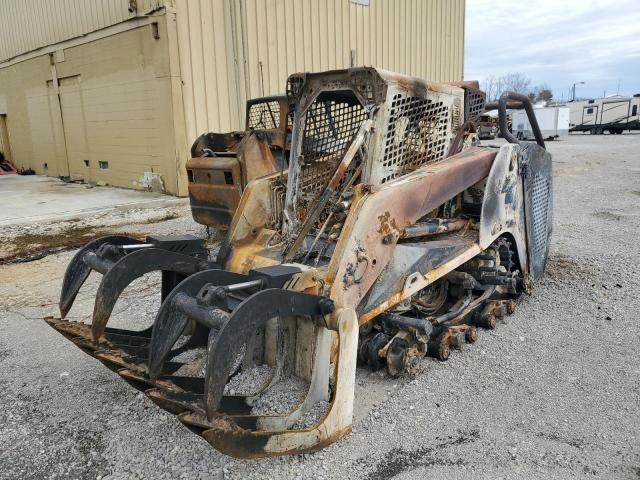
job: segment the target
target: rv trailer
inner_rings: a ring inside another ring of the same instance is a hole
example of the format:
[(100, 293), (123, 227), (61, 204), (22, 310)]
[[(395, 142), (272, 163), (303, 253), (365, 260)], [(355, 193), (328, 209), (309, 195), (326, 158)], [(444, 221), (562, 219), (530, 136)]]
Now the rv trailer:
[(620, 134), (625, 130), (640, 130), (640, 93), (632, 97), (617, 96), (567, 103), (570, 110), (569, 132), (589, 132), (593, 134), (602, 134), (607, 131), (612, 134)]
[[(570, 109), (566, 107), (555, 107), (539, 107), (533, 109), (543, 137), (546, 140), (553, 140), (568, 134), (569, 125)], [(514, 110), (512, 113), (512, 131), (516, 136), (516, 138), (523, 140), (534, 139), (533, 130), (525, 112), (522, 110)]]

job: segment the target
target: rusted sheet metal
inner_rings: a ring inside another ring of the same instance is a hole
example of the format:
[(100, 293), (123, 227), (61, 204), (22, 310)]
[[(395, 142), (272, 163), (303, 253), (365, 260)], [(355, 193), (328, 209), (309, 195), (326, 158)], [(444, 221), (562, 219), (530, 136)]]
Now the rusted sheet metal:
[(446, 201), (487, 176), (496, 154), (492, 151), (476, 148), (461, 153), (446, 160), (422, 168), (397, 180), (369, 188), (370, 192), (352, 209), (346, 222), (329, 267), (327, 281), (331, 286), (330, 294), (339, 306), (356, 307), (391, 259), (396, 242), (404, 229)]
[(194, 158), (188, 161), (186, 167), (188, 172), (190, 201), (193, 218), (199, 223), (222, 229), (227, 229), (237, 208), (243, 190), (247, 183), (255, 179), (272, 173), (277, 170), (277, 163), (273, 156), (269, 142), (260, 136), (259, 132), (251, 132), (233, 147), (232, 151), (219, 153), (214, 156)]
[[(267, 227), (277, 216), (276, 208), (271, 194), (280, 180), (280, 174), (276, 173), (250, 182), (247, 186), (238, 207), (239, 214), (235, 215), (229, 230), (228, 243), (223, 246), (222, 258), (228, 270), (240, 273), (246, 273), (253, 268), (281, 263), (280, 237), (278, 232)], [(287, 172), (284, 172), (282, 181), (286, 181)]]
[(278, 164), (271, 150), (271, 144), (264, 132), (254, 132), (244, 137), (234, 150), (237, 152), (241, 167), (243, 188), (249, 182), (253, 180), (273, 173), (278, 170)]
[(519, 170), (519, 146), (512, 144), (507, 144), (500, 148), (487, 179), (484, 196), (479, 229), (479, 244), (482, 249), (486, 248), (497, 238), (506, 233), (510, 233), (515, 241), (517, 251), (521, 266), (524, 272), (528, 272), (528, 257), (526, 249), (526, 229), (524, 219), (524, 194), (522, 180)]
[(221, 185), (191, 184), (189, 187), (189, 193), (192, 215), (195, 221), (201, 224), (212, 226), (219, 229), (226, 230), (240, 201), (241, 195), (236, 186), (232, 185)]
[[(194, 143), (191, 150), (193, 158), (187, 162), (188, 185), (192, 214), (196, 222), (224, 230), (228, 229), (244, 189), (251, 181), (279, 170), (282, 162), (286, 162), (287, 139), (290, 129), (289, 106), (285, 96), (275, 96), (254, 99), (247, 102), (246, 117), (246, 130), (242, 132), (232, 132), (225, 134), (209, 133), (201, 135)], [(273, 154), (277, 150), (277, 159)]]
[(228, 156), (220, 157), (204, 157), (194, 158), (188, 161), (186, 166), (189, 180), (188, 188), (192, 215), (195, 221), (202, 224), (224, 229), (228, 227), (239, 202), (244, 184), (241, 164), (235, 153), (227, 153)]

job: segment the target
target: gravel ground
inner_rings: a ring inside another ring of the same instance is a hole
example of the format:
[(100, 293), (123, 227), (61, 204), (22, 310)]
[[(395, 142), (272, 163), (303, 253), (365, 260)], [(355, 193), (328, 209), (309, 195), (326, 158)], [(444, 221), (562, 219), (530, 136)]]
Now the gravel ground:
[[(573, 136), (564, 141), (548, 143), (555, 160), (555, 228), (547, 275), (536, 287), (533, 296), (524, 298), (515, 314), (493, 331), (482, 331), (478, 342), (454, 353), (446, 364), (425, 358), (422, 372), (413, 379), (393, 379), (379, 373), (357, 370), (354, 433), (316, 454), (257, 461), (234, 460), (217, 452), (113, 373), (75, 347), (41, 321), (42, 316), (54, 313), (62, 275), (73, 252), (62, 252), (33, 262), (0, 266), (0, 284), (4, 287), (0, 315), (0, 478), (324, 478), (415, 479), (576, 478), (640, 478), (640, 375), (638, 273), (640, 218), (640, 135)], [(153, 278), (140, 280), (143, 298), (129, 289), (118, 304), (116, 325), (134, 317), (140, 326), (150, 323), (158, 301)], [(181, 232), (198, 230), (183, 210), (176, 219), (131, 227), (143, 231)], [(74, 318), (88, 318), (97, 281), (92, 278), (71, 313)]]

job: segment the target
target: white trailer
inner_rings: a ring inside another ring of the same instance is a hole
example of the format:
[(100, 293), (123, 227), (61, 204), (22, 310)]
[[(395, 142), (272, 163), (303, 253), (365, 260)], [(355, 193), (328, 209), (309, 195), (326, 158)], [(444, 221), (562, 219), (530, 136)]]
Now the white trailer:
[(640, 96), (629, 97), (614, 96), (604, 98), (567, 103), (571, 110), (569, 129), (570, 132), (588, 131), (592, 134), (601, 134), (605, 132), (620, 134), (625, 130), (640, 130)]
[[(567, 107), (539, 107), (533, 109), (544, 140), (553, 140), (568, 134), (569, 127), (570, 109)], [(529, 140), (534, 138), (533, 132), (525, 111), (523, 110), (514, 110), (512, 113), (512, 132), (519, 139)]]

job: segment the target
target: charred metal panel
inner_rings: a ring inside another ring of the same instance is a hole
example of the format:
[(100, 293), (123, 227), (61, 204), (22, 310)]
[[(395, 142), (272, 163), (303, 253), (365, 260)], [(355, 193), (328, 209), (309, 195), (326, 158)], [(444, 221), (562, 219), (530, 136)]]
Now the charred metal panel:
[(487, 176), (496, 153), (488, 150), (472, 149), (416, 171), (399, 179), (374, 188), (351, 210), (327, 273), (327, 281), (332, 284), (331, 296), (339, 306), (357, 306), (390, 261), (398, 238), (405, 227), (415, 223), (430, 211)]
[(528, 250), (530, 259), (530, 272), (534, 280), (540, 277), (545, 269), (553, 226), (553, 176), (551, 155), (544, 149), (532, 143), (522, 143), (521, 148), (521, 154), (520, 161), (524, 179), (525, 205)]
[(247, 102), (246, 115), (246, 130), (242, 132), (232, 132), (224, 134), (206, 133), (197, 138), (191, 149), (192, 159), (187, 162), (188, 187), (192, 213), (195, 221), (202, 224), (224, 230), (228, 229), (244, 189), (249, 182), (255, 179), (278, 171), (285, 159), (289, 141), (290, 120), (289, 106), (285, 97), (281, 95), (254, 99)]
[(427, 242), (400, 244), (396, 246), (389, 263), (356, 310), (358, 314), (362, 315), (387, 302), (389, 298), (402, 293), (406, 284), (411, 281), (409, 277), (413, 272), (426, 272), (434, 270), (472, 246), (476, 239), (474, 234), (473, 236), (448, 238)]
[(487, 248), (496, 239), (507, 232), (514, 238), (522, 272), (528, 272), (529, 256), (527, 248), (525, 217), (525, 197), (522, 180), (520, 175), (521, 147), (515, 144), (502, 145), (493, 164), (485, 185), (480, 221), (479, 238), (479, 243), (482, 248)]
[(466, 121), (478, 116), (485, 111), (486, 97), (486, 93), (476, 89), (468, 88), (464, 88), (464, 120)]

